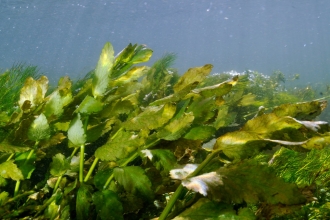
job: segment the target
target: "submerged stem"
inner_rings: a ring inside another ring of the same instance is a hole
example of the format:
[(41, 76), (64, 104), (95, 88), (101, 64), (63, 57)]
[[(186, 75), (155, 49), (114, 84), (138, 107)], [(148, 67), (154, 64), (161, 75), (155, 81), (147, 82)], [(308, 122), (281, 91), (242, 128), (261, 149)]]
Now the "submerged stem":
[(87, 182), (89, 178), (94, 170), (96, 165), (99, 160), (99, 159), (97, 156), (94, 161), (93, 162), (93, 163), (90, 168), (84, 180), (84, 182)]
[(75, 147), (69, 159), (70, 162), (71, 160), (76, 153), (78, 151), (79, 147)]
[(17, 196), (19, 190), (20, 184), (20, 180), (17, 180), (15, 186), (14, 193), (14, 197)]
[(53, 193), (55, 193), (61, 181), (62, 177), (62, 176), (63, 175), (59, 176), (54, 187)]
[(12, 153), (7, 159), (6, 161), (12, 160), (11, 159), (15, 154), (16, 153)]
[(85, 145), (83, 145), (85, 144), (81, 145), (80, 150), (80, 166), (79, 177), (79, 181), (82, 182), (83, 182), (83, 173), (84, 159), (84, 155)]
[[(183, 185), (181, 183), (180, 185), (176, 190), (175, 192), (171, 197), (165, 208), (161, 214), (159, 218), (159, 220), (165, 220), (167, 216), (171, 211), (176, 201), (181, 193), (183, 189)], [(185, 178), (187, 178), (192, 177), (198, 174), (213, 158), (216, 155), (221, 151), (218, 150), (216, 150), (214, 151), (206, 157), (206, 159), (190, 174)]]

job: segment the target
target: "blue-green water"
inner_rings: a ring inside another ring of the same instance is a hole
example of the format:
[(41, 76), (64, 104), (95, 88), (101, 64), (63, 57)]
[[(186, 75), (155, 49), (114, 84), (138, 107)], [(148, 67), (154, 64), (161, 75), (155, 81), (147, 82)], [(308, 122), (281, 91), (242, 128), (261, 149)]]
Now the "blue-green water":
[(285, 75), (300, 74), (302, 83), (330, 81), (330, 1), (324, 0), (302, 0), (298, 1), (276, 0), (269, 1), (263, 0), (221, 0), (217, 1), (201, 0), (135, 1), (130, 0), (116, 1), (94, 0), (49, 1), (33, 0), (29, 1), (15, 0), (0, 0), (0, 68), (7, 68), (16, 62), (23, 62), (39, 66), (41, 71), (54, 80), (63, 75), (68, 75), (72, 77), (83, 75), (95, 66), (99, 56), (99, 52), (106, 41), (111, 41), (117, 53), (129, 43), (146, 44), (155, 51), (151, 63), (167, 52), (173, 52), (179, 55), (175, 65), (182, 74), (187, 68), (212, 63), (214, 67), (213, 72), (219, 72), (233, 70), (240, 72), (250, 69), (269, 74), (276, 70), (281, 70)]

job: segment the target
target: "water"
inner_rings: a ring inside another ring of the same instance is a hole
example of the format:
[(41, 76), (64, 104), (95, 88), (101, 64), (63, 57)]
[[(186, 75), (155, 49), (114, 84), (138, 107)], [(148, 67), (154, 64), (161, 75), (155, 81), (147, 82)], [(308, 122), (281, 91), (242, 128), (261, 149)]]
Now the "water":
[(9, 68), (14, 62), (23, 62), (39, 66), (42, 73), (45, 73), (54, 83), (60, 76), (67, 75), (73, 78), (84, 75), (88, 71), (95, 67), (101, 50), (105, 42), (110, 41), (118, 53), (129, 43), (146, 44), (155, 51), (150, 64), (167, 52), (173, 52), (179, 55), (175, 65), (181, 74), (190, 67), (212, 63), (214, 67), (213, 72), (220, 72), (234, 70), (241, 72), (247, 69), (252, 69), (269, 75), (276, 70), (280, 70), (287, 75), (300, 74), (300, 81), (305, 83), (312, 82), (330, 82), (330, 4), (329, 0), (303, 0), (297, 1), (275, 0), (270, 1), (262, 0), (221, 0), (217, 1), (201, 0), (135, 1), (77, 0), (66, 1), (50, 0), (46, 1), (36, 0), (25, 1), (19, 0), (0, 0), (0, 65), (2, 69)]

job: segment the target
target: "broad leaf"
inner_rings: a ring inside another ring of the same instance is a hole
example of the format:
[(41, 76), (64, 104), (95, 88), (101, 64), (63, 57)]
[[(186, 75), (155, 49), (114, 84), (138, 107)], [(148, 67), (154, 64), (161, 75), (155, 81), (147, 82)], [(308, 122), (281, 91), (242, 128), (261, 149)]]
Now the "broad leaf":
[(305, 140), (305, 136), (304, 131), (300, 129), (305, 125), (290, 117), (279, 117), (272, 113), (262, 115), (248, 121), (243, 127), (240, 131), (231, 132), (219, 137), (215, 145), (214, 149), (219, 149), (223, 150), (223, 153), (230, 158), (242, 159), (256, 154), (263, 148), (266, 147), (267, 142), (274, 140), (281, 140), (283, 145), (285, 142), (283, 141), (295, 142), (300, 142)]
[(129, 44), (126, 48), (119, 53), (116, 58), (114, 63), (111, 75), (111, 79), (117, 79), (118, 77), (122, 77), (124, 74), (128, 74), (127, 73), (124, 72), (129, 69), (133, 64), (135, 64), (143, 62), (147, 62), (150, 58), (152, 54), (152, 50), (148, 48), (146, 48), (146, 45), (140, 45), (134, 44), (136, 45)]
[(24, 111), (25, 111), (36, 106), (37, 106), (43, 102), (46, 93), (48, 88), (48, 81), (47, 77), (43, 76), (39, 78), (41, 79), (35, 80), (31, 77), (27, 78), (23, 88), (21, 90), (19, 104), (20, 108)]
[(175, 113), (176, 109), (175, 105), (171, 103), (170, 103), (163, 106), (151, 106), (147, 107), (144, 111), (135, 117), (125, 123), (124, 127), (127, 129), (132, 130), (138, 130), (147, 128), (151, 130), (161, 127), (171, 119)]
[(95, 156), (101, 159), (102, 160), (111, 161), (115, 161), (128, 157), (132, 152), (136, 151), (138, 147), (142, 146), (145, 142), (145, 137), (141, 136), (141, 132), (139, 133), (131, 132), (121, 129), (116, 134), (114, 139), (109, 139), (109, 141), (101, 147), (98, 148), (95, 153)]
[(191, 93), (187, 94), (188, 97), (193, 97), (197, 95), (201, 96), (205, 98), (217, 96), (222, 96), (228, 94), (231, 90), (233, 85), (237, 82), (238, 78), (237, 76), (232, 79), (234, 80), (229, 80), (222, 83), (197, 89), (192, 90)]
[(69, 168), (70, 170), (70, 164), (65, 158), (63, 154), (59, 153), (52, 158), (52, 163), (50, 165), (50, 171), (51, 175), (56, 176), (60, 176), (64, 174)]
[(1, 142), (0, 147), (0, 152), (13, 153), (21, 152), (25, 152), (29, 150), (31, 148), (27, 147), (16, 146), (9, 143), (5, 140), (6, 141)]
[(153, 197), (153, 190), (151, 189), (152, 185), (149, 179), (146, 175), (144, 170), (140, 167), (134, 166), (126, 166), (128, 167), (116, 168), (113, 171), (113, 172), (115, 179), (120, 183), (118, 184), (122, 185), (127, 192), (135, 194), (142, 196), (147, 199), (152, 199)]
[(97, 113), (97, 112), (101, 111), (103, 106), (101, 102), (95, 99), (94, 98), (87, 95), (76, 110), (75, 112), (83, 114), (85, 114), (89, 115), (93, 113)]
[(76, 146), (80, 146), (86, 143), (86, 136), (82, 121), (81, 122), (80, 115), (81, 114), (77, 114), (77, 116), (71, 121), (70, 126), (68, 130), (68, 139)]
[(117, 194), (109, 190), (102, 190), (104, 191), (99, 191), (93, 194), (93, 203), (95, 204), (98, 215), (102, 220), (109, 220), (113, 219), (114, 220), (118, 220), (123, 219), (123, 208), (121, 203), (118, 198)]
[(146, 149), (141, 151), (144, 155), (150, 159), (158, 170), (163, 170), (167, 173), (177, 165), (177, 160), (173, 153), (169, 150), (160, 149), (150, 150)]
[(194, 117), (192, 113), (189, 113), (185, 114), (181, 117), (172, 121), (171, 121), (164, 127), (160, 129), (157, 135), (160, 139), (169, 140), (176, 140), (180, 138), (186, 131), (190, 126), (192, 122), (194, 119)]
[(90, 219), (90, 213), (92, 198), (92, 191), (90, 186), (83, 184), (81, 184), (79, 189), (77, 193), (76, 202), (76, 209), (77, 219), (84, 220)]
[(197, 126), (192, 128), (186, 133), (184, 137), (185, 139), (196, 140), (206, 140), (213, 136), (215, 134), (216, 130), (214, 127), (210, 126), (205, 126), (201, 125), (203, 126)]
[(29, 139), (35, 141), (39, 141), (44, 139), (48, 139), (50, 136), (50, 128), (46, 117), (44, 114), (40, 114), (32, 123), (30, 127), (29, 128), (28, 135)]
[(211, 71), (213, 67), (211, 64), (207, 64), (201, 67), (190, 68), (179, 80), (173, 87), (175, 93), (177, 93), (182, 90), (183, 90), (188, 87), (190, 88), (190, 85), (195, 85), (196, 87), (198, 83), (202, 82)]
[(305, 102), (293, 104), (284, 104), (278, 107), (274, 108), (273, 113), (280, 117), (281, 116), (290, 116), (299, 120), (312, 120), (317, 116), (325, 109), (327, 105), (327, 101), (314, 101), (310, 102)]
[(136, 67), (137, 66), (133, 67), (129, 70), (123, 75), (114, 81), (110, 82), (111, 87), (112, 86), (116, 86), (126, 84), (133, 81), (137, 80), (142, 76), (146, 74), (149, 70), (150, 68), (146, 66), (140, 66)]
[(37, 157), (35, 152), (34, 151), (31, 155), (31, 151), (27, 151), (27, 152), (15, 154), (15, 161), (18, 167), (21, 171), (24, 177), (24, 179), (30, 179), (32, 174), (36, 167), (35, 165), (35, 161)]
[(44, 109), (44, 113), (48, 118), (53, 117), (57, 118), (58, 117), (62, 115), (63, 111), (63, 107), (66, 106), (72, 101), (71, 86), (72, 83), (68, 77), (63, 77), (59, 80), (58, 87), (58, 88), (51, 94), (47, 97), (48, 99), (47, 103), (45, 105)]
[(93, 96), (96, 98), (102, 96), (103, 96), (106, 91), (107, 90), (110, 79), (110, 71), (113, 65), (114, 57), (114, 51), (112, 46), (111, 43), (107, 42), (104, 46), (103, 48), (94, 74), (92, 88)]
[(238, 214), (233, 205), (225, 203), (220, 203), (210, 200), (206, 198), (202, 198), (198, 200), (198, 201), (174, 218), (172, 220), (191, 220), (210, 219), (219, 220), (223, 219), (238, 220), (251, 220), (256, 219), (256, 217), (253, 212), (253, 211), (247, 208), (239, 209)]
[(24, 177), (20, 169), (19, 170), (16, 164), (14, 164), (13, 160), (10, 160), (5, 162), (1, 164), (0, 165), (0, 175), (4, 178), (10, 178), (16, 181), (23, 180), (24, 178)]
[(9, 195), (9, 193), (5, 191), (2, 191), (0, 194), (0, 206), (2, 206), (7, 202)]
[(217, 192), (211, 195), (214, 199), (224, 201), (237, 203), (241, 203), (244, 201), (248, 203), (266, 202), (269, 204), (277, 204), (279, 203), (287, 205), (300, 204), (305, 201), (305, 197), (303, 197), (295, 184), (289, 183), (285, 183), (284, 180), (276, 176), (274, 170), (266, 164), (262, 164), (256, 160), (253, 159), (247, 160), (220, 168), (217, 173), (226, 178), (222, 178), (223, 186), (217, 188)]

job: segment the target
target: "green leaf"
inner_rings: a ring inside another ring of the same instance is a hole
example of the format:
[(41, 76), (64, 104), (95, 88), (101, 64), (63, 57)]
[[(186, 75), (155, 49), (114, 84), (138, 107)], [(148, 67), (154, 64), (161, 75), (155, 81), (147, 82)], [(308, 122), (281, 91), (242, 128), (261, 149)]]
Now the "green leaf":
[(229, 110), (229, 106), (225, 105), (222, 106), (218, 108), (218, 112), (216, 118), (213, 123), (213, 126), (217, 129), (228, 126), (234, 122), (237, 115), (237, 113), (235, 112), (230, 112)]
[(177, 93), (182, 90), (183, 90), (188, 87), (190, 88), (191, 85), (193, 85), (197, 86), (198, 83), (202, 82), (211, 71), (213, 67), (211, 64), (207, 64), (201, 67), (190, 68), (179, 80), (174, 86), (173, 88), (175, 93)]
[(123, 208), (121, 203), (118, 198), (117, 194), (109, 190), (102, 190), (104, 191), (99, 191), (93, 194), (93, 203), (95, 204), (98, 215), (102, 220), (112, 220), (110, 219), (117, 220), (124, 219), (123, 216)]
[(51, 94), (47, 97), (48, 99), (47, 103), (45, 105), (44, 109), (44, 113), (48, 118), (53, 117), (57, 118), (58, 117), (62, 115), (64, 106), (66, 106), (72, 101), (71, 84), (72, 84), (69, 78), (67, 77), (63, 77), (59, 80), (58, 87), (52, 94)]
[(215, 111), (216, 107), (215, 103), (216, 101), (213, 97), (205, 98), (201, 97), (195, 97), (192, 102), (187, 108), (186, 112), (192, 112), (194, 116), (194, 123), (196, 124), (200, 124), (205, 123), (214, 117), (216, 112)]
[(207, 98), (215, 96), (222, 96), (228, 94), (231, 90), (233, 85), (237, 82), (238, 78), (239, 77), (235, 77), (231, 80), (230, 80), (214, 85), (201, 88), (192, 90), (191, 93), (187, 94), (187, 97), (199, 95), (205, 98)]
[(211, 136), (215, 134), (216, 130), (215, 128), (211, 126), (201, 125), (202, 126), (197, 126), (192, 128), (186, 133), (184, 137), (185, 139), (196, 140), (206, 140), (210, 138)]
[(138, 130), (147, 128), (151, 130), (161, 127), (171, 119), (175, 113), (176, 109), (176, 105), (172, 104), (173, 103), (169, 103), (163, 106), (151, 106), (147, 107), (144, 111), (135, 117), (125, 123), (124, 127), (127, 129), (132, 130)]
[(27, 78), (23, 87), (21, 90), (19, 104), (20, 108), (24, 111), (26, 111), (31, 108), (33, 108), (37, 106), (43, 102), (46, 93), (48, 88), (48, 80), (46, 76), (42, 76), (38, 80), (34, 80), (32, 77)]
[(127, 73), (123, 74), (122, 76), (115, 80), (110, 82), (110, 85), (113, 86), (123, 85), (131, 82), (137, 80), (144, 75), (150, 70), (150, 67), (144, 66), (135, 66), (128, 70)]
[(6, 186), (8, 182), (7, 181), (7, 180), (0, 175), (0, 187), (2, 187)]
[(326, 101), (313, 101), (309, 102), (305, 102), (293, 104), (284, 104), (277, 107), (272, 111), (275, 114), (280, 117), (286, 116), (290, 116), (299, 120), (312, 120), (317, 116), (325, 109), (327, 104)]
[(109, 141), (101, 147), (98, 148), (95, 153), (95, 156), (101, 159), (101, 160), (112, 161), (116, 161), (127, 157), (133, 152), (137, 150), (140, 146), (144, 145), (145, 141), (145, 138), (138, 134), (142, 134), (140, 133), (131, 132), (121, 129), (116, 134), (114, 139), (109, 139)]
[(150, 159), (158, 170), (164, 170), (168, 175), (168, 172), (176, 166), (177, 166), (177, 159), (173, 153), (169, 150), (159, 149), (151, 150), (148, 149), (140, 151), (144, 154), (144, 155)]
[(113, 66), (111, 75), (111, 79), (116, 79), (123, 76), (125, 74), (127, 74), (127, 70), (134, 64), (135, 64), (148, 61), (152, 55), (152, 50), (148, 48), (147, 49), (145, 45), (140, 45), (134, 44), (136, 45), (129, 44), (126, 48), (119, 53), (116, 58)]
[(87, 95), (76, 110), (75, 112), (83, 114), (85, 114), (89, 115), (93, 113), (96, 113), (102, 110), (103, 106), (101, 102), (95, 99), (94, 98)]
[(71, 121), (70, 126), (68, 130), (68, 139), (76, 146), (80, 146), (86, 143), (86, 135), (84, 129), (83, 124), (80, 118), (80, 114), (76, 114), (78, 115)]
[(201, 198), (195, 203), (173, 219), (174, 220), (195, 220), (206, 219), (219, 220), (223, 219), (238, 220), (252, 220), (257, 218), (251, 210), (244, 210), (244, 211), (240, 209), (238, 213), (231, 204), (224, 203), (220, 203), (210, 200), (206, 198)]
[(276, 176), (274, 170), (267, 165), (269, 164), (263, 164), (253, 158), (249, 160), (246, 160), (220, 168), (217, 172), (222, 176), (227, 178), (222, 178), (223, 187), (217, 188), (217, 193), (210, 194), (214, 199), (231, 202), (238, 203), (238, 204), (243, 202), (255, 204), (259, 202), (265, 202), (269, 204), (279, 204), (279, 203), (287, 205), (301, 204), (306, 200), (295, 184), (283, 182), (284, 180)]
[(93, 78), (92, 91), (93, 95), (95, 98), (103, 96), (106, 91), (107, 90), (110, 79), (110, 71), (113, 65), (114, 57), (114, 51), (112, 46), (111, 43), (107, 42), (104, 46), (101, 53)]
[(5, 162), (1, 164), (0, 165), (0, 175), (4, 178), (10, 178), (16, 181), (23, 180), (24, 178), (24, 177), (20, 169), (19, 170), (16, 164), (15, 165), (13, 160), (10, 160)]
[(13, 153), (21, 152), (25, 152), (29, 150), (30, 148), (28, 147), (16, 146), (9, 143), (5, 140), (6, 141), (1, 142), (0, 147), (0, 152)]
[(2, 191), (0, 194), (0, 206), (2, 206), (7, 202), (9, 195), (9, 193), (5, 191)]
[(219, 137), (216, 142), (214, 149), (222, 150), (224, 154), (230, 158), (235, 159), (240, 159), (255, 155), (263, 148), (265, 148), (270, 141), (277, 142), (273, 140), (283, 141), (280, 143), (284, 144), (286, 140), (287, 141), (292, 142), (301, 142), (305, 140), (305, 135), (301, 129), (304, 125), (298, 121), (293, 118), (289, 117), (278, 117), (273, 113), (262, 115), (248, 121), (239, 131), (231, 132)]
[(106, 169), (104, 170), (99, 170), (95, 175), (93, 179), (95, 187), (100, 190), (103, 190), (103, 188), (109, 177), (112, 173), (112, 169)]
[(180, 138), (186, 131), (190, 126), (192, 122), (194, 119), (194, 117), (192, 113), (186, 113), (181, 117), (172, 121), (164, 127), (160, 129), (157, 135), (159, 139), (160, 138), (166, 140), (176, 140)]
[(29, 139), (35, 141), (39, 141), (44, 139), (48, 139), (50, 136), (50, 130), (48, 122), (46, 117), (44, 114), (40, 114), (32, 123), (30, 127), (29, 126), (28, 135)]
[(24, 177), (24, 179), (30, 179), (32, 174), (36, 167), (35, 166), (35, 161), (37, 157), (35, 152), (34, 151), (31, 155), (31, 151), (26, 151), (28, 152), (18, 153), (15, 156), (15, 161), (18, 167), (21, 171)]
[(152, 199), (154, 195), (151, 182), (147, 176), (146, 176), (145, 172), (141, 167), (133, 166), (126, 166), (128, 167), (116, 168), (113, 171), (113, 173), (115, 178), (118, 182), (119, 184), (123, 186), (126, 191), (133, 194), (137, 194), (147, 199)]
[(83, 184), (81, 184), (79, 189), (77, 193), (76, 204), (76, 209), (77, 219), (84, 220), (90, 219), (90, 213), (92, 198), (92, 194), (91, 192), (92, 190), (90, 186)]
[(50, 165), (50, 171), (51, 175), (56, 176), (61, 176), (66, 173), (67, 170), (70, 169), (70, 164), (65, 158), (63, 154), (59, 153), (52, 158), (52, 163)]

